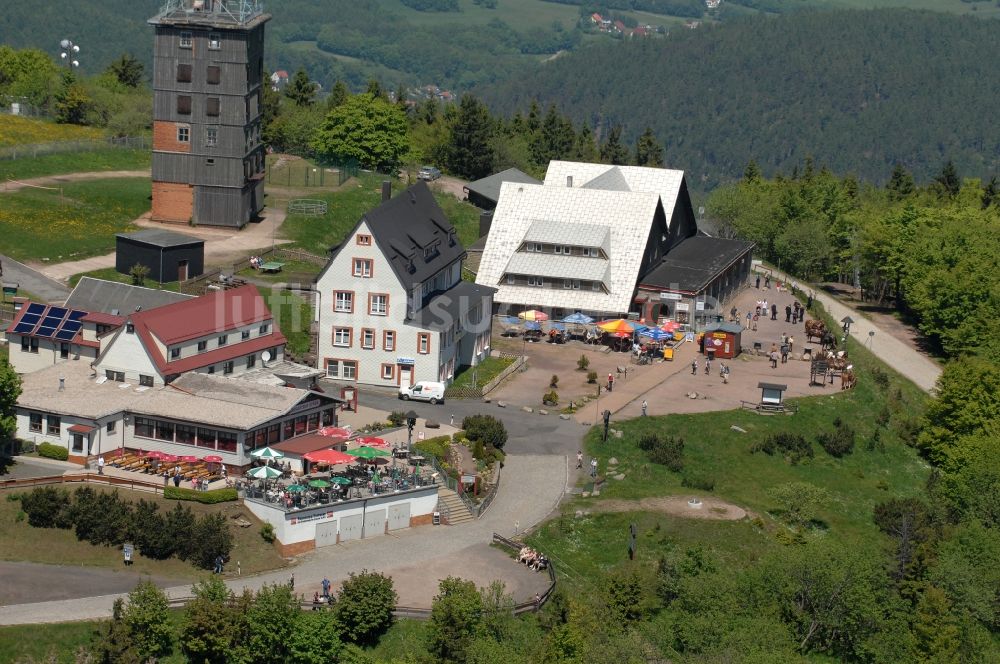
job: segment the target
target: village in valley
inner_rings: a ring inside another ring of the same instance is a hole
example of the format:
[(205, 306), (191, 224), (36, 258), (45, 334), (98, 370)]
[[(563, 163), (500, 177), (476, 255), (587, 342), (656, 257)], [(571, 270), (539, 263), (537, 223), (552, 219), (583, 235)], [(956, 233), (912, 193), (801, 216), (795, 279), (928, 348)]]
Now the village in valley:
[[(633, 151), (619, 142), (621, 127), (577, 128), (553, 106), (498, 120), (474, 97), (437, 86), (324, 90), (302, 70), (271, 69), (264, 36), (275, 21), (258, 0), (166, 0), (149, 22), (148, 131), (125, 141), (65, 115), (72, 95), (60, 96), (58, 122), (28, 101), (7, 102), (0, 118), (0, 277), (3, 287), (0, 375), (0, 540), (0, 659), (14, 662), (407, 662), (994, 661), (1000, 541), (997, 537), (996, 378), (988, 359), (996, 334), (933, 337), (916, 305), (896, 313), (886, 292), (926, 293), (905, 270), (921, 211), (967, 205), (980, 238), (991, 236), (1000, 195), (981, 182), (943, 175), (923, 189), (896, 171), (884, 197), (888, 220), (845, 239), (841, 264), (818, 269), (804, 259), (816, 231), (777, 240), (754, 225), (773, 212), (793, 227), (795, 206), (838, 195), (845, 209), (875, 189), (806, 163), (803, 173), (767, 181), (748, 153), (744, 176), (706, 205), (700, 176), (671, 161), (648, 127)], [(595, 11), (584, 18), (590, 31), (634, 40), (664, 32), (655, 25), (630, 26)], [(106, 73), (119, 95), (132, 73), (137, 97), (146, 85), (141, 63), (124, 57)], [(51, 66), (72, 92), (80, 48), (66, 39)]]

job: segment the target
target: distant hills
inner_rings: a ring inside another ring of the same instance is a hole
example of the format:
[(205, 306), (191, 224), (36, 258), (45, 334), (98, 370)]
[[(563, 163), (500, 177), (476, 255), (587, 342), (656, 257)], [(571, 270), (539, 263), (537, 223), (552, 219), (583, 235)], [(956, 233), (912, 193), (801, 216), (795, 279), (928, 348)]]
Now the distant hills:
[(478, 91), (495, 111), (526, 110), (533, 98), (545, 106), (553, 102), (577, 121), (605, 127), (620, 123), (631, 142), (649, 125), (664, 143), (667, 164), (687, 170), (693, 186), (703, 191), (740, 174), (749, 159), (754, 158), (765, 173), (790, 172), (808, 156), (840, 173), (851, 172), (867, 180), (887, 180), (895, 162), (902, 162), (922, 181), (937, 173), (946, 159), (953, 158), (964, 176), (985, 176), (1000, 171), (1000, 123), (995, 120), (1000, 94), (995, 77), (1000, 56), (1000, 22), (905, 10), (801, 12), (777, 18), (753, 18), (729, 24), (674, 31), (667, 40), (591, 46), (496, 85), (484, 86)]

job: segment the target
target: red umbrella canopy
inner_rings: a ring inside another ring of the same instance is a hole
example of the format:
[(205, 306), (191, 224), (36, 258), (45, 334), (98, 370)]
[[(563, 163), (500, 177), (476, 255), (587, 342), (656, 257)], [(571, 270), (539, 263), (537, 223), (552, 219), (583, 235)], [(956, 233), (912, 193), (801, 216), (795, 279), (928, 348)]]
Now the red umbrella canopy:
[(151, 451), (141, 455), (146, 458), (163, 459), (165, 455), (159, 451)]
[(218, 463), (223, 461), (222, 457), (215, 455), (208, 455), (203, 457), (203, 460), (210, 463)]
[(666, 332), (673, 332), (680, 328), (680, 324), (675, 321), (668, 321), (662, 325), (660, 329)]
[(183, 455), (179, 457), (179, 460), (185, 462), (194, 462), (199, 461), (197, 457), (193, 455)]
[(388, 447), (389, 443), (385, 440), (381, 438), (377, 437), (365, 437), (358, 439), (358, 443), (362, 446), (384, 447)]
[(353, 433), (349, 430), (344, 428), (332, 426), (328, 426), (319, 429), (317, 433), (323, 436), (332, 437), (350, 438)]
[(335, 450), (327, 449), (306, 453), (302, 458), (314, 463), (325, 463), (333, 465), (350, 463), (354, 460), (353, 456)]
[(161, 456), (157, 458), (163, 461), (170, 462), (175, 462), (178, 460), (177, 456), (169, 454), (161, 453)]
[(606, 332), (614, 334), (624, 332), (630, 334), (635, 331), (635, 325), (631, 322), (624, 319), (616, 319), (612, 320), (608, 320), (597, 323), (597, 327)]

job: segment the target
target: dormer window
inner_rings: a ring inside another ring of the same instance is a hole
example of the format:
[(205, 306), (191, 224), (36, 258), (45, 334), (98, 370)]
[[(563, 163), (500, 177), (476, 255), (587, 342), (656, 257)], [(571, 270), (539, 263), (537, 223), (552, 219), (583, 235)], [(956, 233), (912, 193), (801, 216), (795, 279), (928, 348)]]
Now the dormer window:
[(180, 357), (181, 351), (180, 347), (175, 347), (170, 349), (170, 355), (171, 359), (177, 359)]
[(456, 243), (456, 232), (453, 228), (449, 233), (449, 246), (454, 246)]
[(250, 332), (249, 330), (245, 330), (241, 332), (241, 340), (245, 341), (249, 339), (250, 337)]
[(371, 246), (372, 242), (372, 238), (371, 235), (359, 234), (356, 237), (356, 241), (357, 245), (364, 246)]
[(126, 333), (131, 334), (135, 332), (134, 324), (130, 322), (129, 322), (127, 323), (126, 324)]
[(220, 347), (227, 345), (228, 339), (228, 335), (220, 335), (217, 340), (217, 345)]
[(438, 243), (433, 244), (424, 248), (424, 259), (429, 260), (435, 257), (438, 253)]

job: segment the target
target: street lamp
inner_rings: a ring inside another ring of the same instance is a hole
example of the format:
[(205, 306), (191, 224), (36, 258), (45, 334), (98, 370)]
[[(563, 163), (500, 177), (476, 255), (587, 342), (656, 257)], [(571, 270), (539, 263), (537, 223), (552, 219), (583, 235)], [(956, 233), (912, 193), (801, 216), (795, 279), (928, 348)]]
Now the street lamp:
[(66, 65), (70, 69), (76, 68), (80, 66), (77, 56), (80, 51), (80, 47), (67, 38), (60, 41), (60, 58)]
[(417, 415), (412, 409), (405, 414), (408, 429), (407, 446), (408, 457), (411, 452), (412, 436), (414, 427), (415, 427)]

